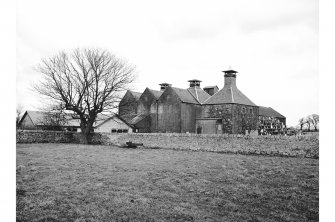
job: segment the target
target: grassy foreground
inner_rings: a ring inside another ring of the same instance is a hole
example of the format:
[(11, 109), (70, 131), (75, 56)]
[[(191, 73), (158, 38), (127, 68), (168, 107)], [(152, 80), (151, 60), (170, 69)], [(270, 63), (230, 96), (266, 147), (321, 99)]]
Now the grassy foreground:
[(320, 162), (316, 159), (252, 156), (220, 154), (204, 152), (181, 151), (154, 149), (127, 149), (108, 146), (102, 146), (67, 144), (17, 144), (17, 221), (318, 221), (319, 203), (318, 167)]

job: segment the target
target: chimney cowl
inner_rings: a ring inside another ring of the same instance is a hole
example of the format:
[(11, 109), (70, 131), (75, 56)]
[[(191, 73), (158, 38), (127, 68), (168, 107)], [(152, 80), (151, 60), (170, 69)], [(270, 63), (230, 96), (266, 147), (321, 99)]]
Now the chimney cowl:
[(172, 85), (168, 83), (160, 83), (162, 84), (158, 84), (161, 86), (160, 90), (163, 91), (168, 87), (171, 87)]
[(227, 77), (235, 77), (236, 79), (236, 73), (239, 73), (237, 71), (231, 69), (223, 71), (225, 74), (224, 76)]
[(190, 87), (196, 87), (196, 86), (200, 87), (200, 82), (203, 82), (201, 80), (193, 79), (192, 80), (188, 80), (189, 84), (190, 82)]

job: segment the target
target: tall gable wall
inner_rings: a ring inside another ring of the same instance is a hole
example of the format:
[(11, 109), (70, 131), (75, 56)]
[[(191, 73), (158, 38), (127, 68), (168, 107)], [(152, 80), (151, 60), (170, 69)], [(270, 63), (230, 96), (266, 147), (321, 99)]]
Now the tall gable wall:
[(119, 115), (121, 116), (129, 114), (135, 114), (137, 113), (137, 109), (139, 104), (138, 100), (128, 91), (127, 92), (120, 102), (119, 107)]
[(137, 113), (146, 114), (150, 113), (150, 108), (152, 103), (156, 100), (155, 98), (149, 90), (148, 87), (143, 93), (140, 98), (139, 100), (139, 104), (137, 108)]
[(158, 125), (157, 131), (160, 132), (173, 132), (180, 133), (181, 131), (181, 102), (179, 98), (175, 92), (169, 87), (168, 87), (158, 100), (158, 111), (157, 116), (158, 122), (157, 127)]
[(35, 127), (35, 126), (32, 121), (28, 114), (24, 116), (24, 120), (23, 118), (20, 124), (20, 127), (23, 129), (34, 129)]

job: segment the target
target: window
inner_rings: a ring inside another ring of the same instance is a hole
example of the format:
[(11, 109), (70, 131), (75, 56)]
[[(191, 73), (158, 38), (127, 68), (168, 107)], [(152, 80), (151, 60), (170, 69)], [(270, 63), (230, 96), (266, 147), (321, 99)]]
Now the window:
[(116, 129), (112, 129), (111, 132), (112, 133), (116, 133), (118, 131)]
[(201, 134), (202, 132), (202, 128), (203, 127), (199, 126), (197, 128), (197, 134)]
[(124, 133), (128, 133), (128, 129), (123, 129), (122, 132)]

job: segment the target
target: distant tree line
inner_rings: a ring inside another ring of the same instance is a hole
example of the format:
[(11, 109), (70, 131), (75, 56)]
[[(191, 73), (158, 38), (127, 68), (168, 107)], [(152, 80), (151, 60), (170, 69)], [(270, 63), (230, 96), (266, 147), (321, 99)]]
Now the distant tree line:
[(315, 114), (312, 114), (305, 117), (300, 118), (298, 122), (299, 122), (299, 126), (301, 131), (303, 131), (305, 125), (305, 128), (307, 128), (307, 131), (310, 132), (312, 126), (314, 129), (314, 131), (318, 131), (319, 129), (318, 130), (319, 119), (319, 115)]

